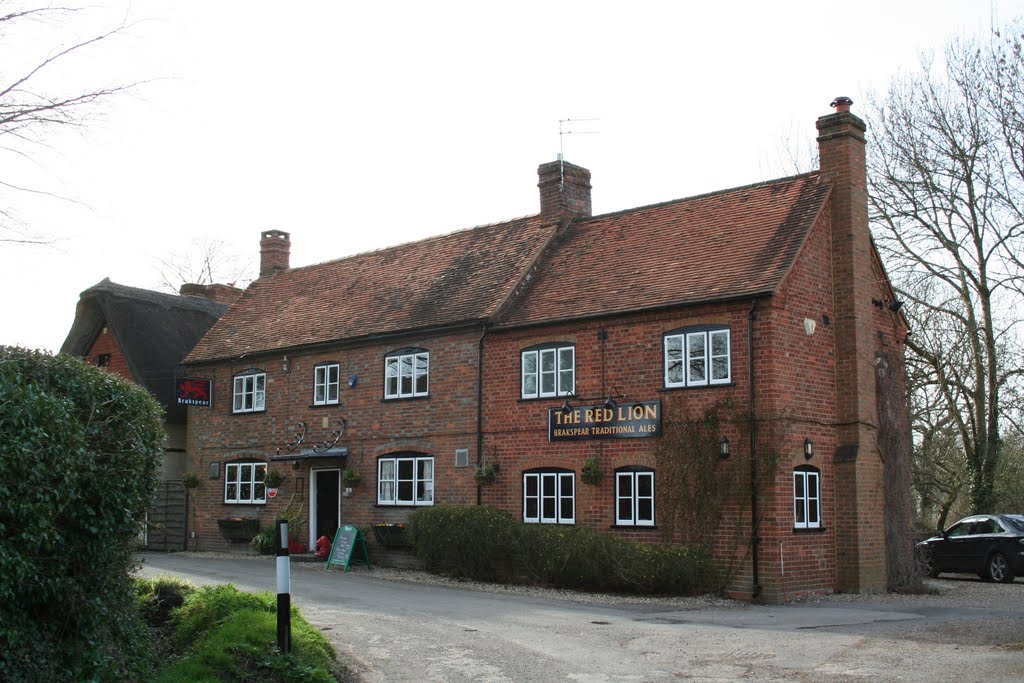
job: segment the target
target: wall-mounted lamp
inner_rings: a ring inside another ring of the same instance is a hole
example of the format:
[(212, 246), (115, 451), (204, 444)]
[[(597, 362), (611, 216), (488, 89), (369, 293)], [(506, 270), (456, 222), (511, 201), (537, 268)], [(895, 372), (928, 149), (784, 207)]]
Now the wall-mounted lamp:
[(725, 436), (721, 436), (719, 443), (719, 454), (720, 458), (724, 459), (730, 457), (730, 442)]
[(284, 355), (282, 359), (282, 371), (287, 374), (290, 370), (290, 362), (288, 356)]
[(813, 442), (809, 438), (805, 438), (803, 446), (804, 455), (807, 460), (809, 460), (813, 457), (814, 453), (813, 448)]

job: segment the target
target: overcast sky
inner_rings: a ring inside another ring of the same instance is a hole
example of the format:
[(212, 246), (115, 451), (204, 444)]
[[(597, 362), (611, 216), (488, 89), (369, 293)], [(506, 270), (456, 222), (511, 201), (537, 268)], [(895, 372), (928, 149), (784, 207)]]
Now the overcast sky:
[[(0, 343), (58, 350), (71, 326), (79, 293), (107, 277), (120, 284), (160, 289), (161, 259), (197, 252), (197, 244), (215, 240), (256, 269), (260, 231), (277, 228), (292, 233), (291, 265), (306, 265), (456, 230), (538, 212), (536, 167), (558, 155), (591, 170), (595, 215), (791, 174), (783, 150), (812, 148), (816, 121), (837, 94), (853, 97), (855, 114), (870, 92), (884, 92), (893, 75), (916, 66), (921, 51), (940, 51), (951, 36), (979, 34), (1024, 14), (1024, 1), (999, 0), (715, 2), (406, 2), (100, 1), (76, 23), (77, 32), (0, 35), (0, 82), (6, 84), (22, 61), (47, 57), (49, 47), (128, 17), (129, 30), (48, 75), (48, 84), (149, 81), (111, 106), (85, 130), (55, 135), (23, 157), (5, 151), (0, 181), (52, 194), (2, 191), (2, 200), (36, 233), (54, 240), (50, 246), (0, 246)], [(559, 136), (560, 119), (598, 119), (564, 124), (564, 130), (595, 133)]]

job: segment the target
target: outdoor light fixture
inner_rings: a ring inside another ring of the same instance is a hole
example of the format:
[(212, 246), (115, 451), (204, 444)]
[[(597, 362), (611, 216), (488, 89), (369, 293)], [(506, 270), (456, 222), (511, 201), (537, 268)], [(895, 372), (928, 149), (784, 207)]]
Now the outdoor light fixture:
[(807, 460), (809, 460), (814, 456), (813, 447), (813, 442), (809, 438), (805, 438), (803, 446), (804, 455)]
[(615, 410), (618, 406), (617, 399), (622, 400), (627, 398), (626, 394), (619, 392), (616, 387), (612, 387), (610, 392), (605, 395), (593, 397), (580, 397), (571, 392), (564, 393), (565, 399), (559, 410), (564, 414), (568, 414), (573, 411), (572, 401), (584, 402), (591, 401), (603, 401), (603, 408), (611, 410)]
[(719, 443), (719, 454), (720, 458), (725, 459), (730, 456), (730, 443), (726, 436), (721, 436)]

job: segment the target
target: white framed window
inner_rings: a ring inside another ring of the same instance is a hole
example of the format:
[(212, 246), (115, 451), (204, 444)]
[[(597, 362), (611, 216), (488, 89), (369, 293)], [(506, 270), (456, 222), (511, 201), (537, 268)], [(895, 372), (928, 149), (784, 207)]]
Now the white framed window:
[(637, 468), (618, 469), (615, 474), (615, 496), (616, 508), (615, 513), (616, 525), (629, 526), (654, 526), (654, 503), (655, 499), (654, 476), (654, 471), (647, 468)]
[(575, 349), (573, 345), (553, 344), (523, 350), (521, 358), (521, 398), (536, 398), (562, 396), (574, 393), (575, 369)]
[(258, 370), (248, 370), (235, 376), (233, 380), (233, 397), (232, 412), (237, 413), (256, 412), (265, 411), (266, 383), (266, 373)]
[(417, 349), (406, 349), (388, 355), (385, 359), (385, 398), (389, 399), (428, 396), (429, 388), (429, 352)]
[(378, 505), (433, 505), (434, 497), (434, 458), (430, 456), (410, 456), (403, 456), (380, 458), (378, 462)]
[(523, 472), (523, 521), (529, 523), (575, 524), (575, 473), (555, 470)]
[(266, 502), (266, 488), (264, 483), (267, 471), (267, 463), (254, 461), (252, 462), (234, 462), (225, 464), (225, 481), (224, 502), (235, 504), (260, 504)]
[(725, 327), (699, 327), (672, 331), (664, 336), (664, 376), (665, 388), (727, 384), (731, 382), (731, 373), (730, 330)]
[(794, 529), (820, 528), (821, 523), (820, 510), (820, 471), (810, 466), (802, 466), (793, 471), (794, 513)]
[(314, 368), (314, 405), (322, 405), (337, 404), (339, 400), (340, 378), (340, 365), (336, 363), (317, 364)]

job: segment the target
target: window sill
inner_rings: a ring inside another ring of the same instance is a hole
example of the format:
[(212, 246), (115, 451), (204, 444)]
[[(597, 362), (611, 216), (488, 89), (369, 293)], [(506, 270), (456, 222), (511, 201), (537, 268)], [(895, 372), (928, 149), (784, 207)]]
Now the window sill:
[(233, 416), (258, 415), (266, 413), (266, 409), (255, 411), (232, 411), (231, 414)]
[(381, 503), (377, 502), (373, 507), (384, 509), (395, 509), (429, 507), (433, 506), (434, 502), (426, 503), (397, 503), (399, 504)]
[(317, 404), (316, 403), (308, 405), (310, 409), (319, 409), (337, 407), (341, 405), (339, 400), (338, 402), (333, 402)]
[(738, 386), (736, 382), (729, 382), (727, 383), (723, 383), (683, 386), (677, 386), (669, 387), (663, 386), (658, 388), (657, 391), (662, 392), (668, 392), (694, 390), (728, 388), (734, 388)]
[(613, 524), (608, 527), (614, 529), (643, 530), (650, 530), (652, 531), (660, 529), (657, 525), (647, 525), (625, 524)]
[(402, 402), (407, 401), (424, 400), (428, 399), (432, 396), (428, 393), (429, 394), (414, 396), (388, 397), (382, 398), (382, 403)]
[(817, 533), (826, 531), (826, 527), (822, 526), (817, 527), (794, 527), (793, 532), (798, 534), (811, 533)]
[(266, 506), (266, 502), (233, 501), (223, 501), (222, 505), (233, 506)]

